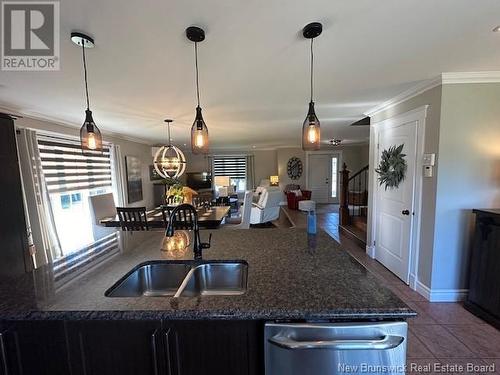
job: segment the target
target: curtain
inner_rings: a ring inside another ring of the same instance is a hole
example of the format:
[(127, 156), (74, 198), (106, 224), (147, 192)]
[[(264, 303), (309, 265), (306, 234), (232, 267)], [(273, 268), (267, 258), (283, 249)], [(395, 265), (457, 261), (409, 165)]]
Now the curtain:
[(112, 155), (111, 159), (112, 161), (112, 168), (114, 171), (113, 177), (114, 181), (114, 186), (116, 186), (117, 206), (122, 207), (126, 206), (127, 200), (125, 194), (125, 183), (123, 160), (121, 150), (119, 145), (114, 145), (110, 148)]
[(254, 190), (255, 186), (255, 170), (254, 159), (254, 155), (247, 155), (246, 158), (246, 182), (247, 190)]
[(18, 129), (17, 142), (18, 140), (18, 150), (24, 198), (28, 238), (35, 268), (52, 262), (53, 259), (62, 256), (62, 252), (54, 221), (49, 195), (43, 173), (38, 145), (36, 132), (28, 129)]

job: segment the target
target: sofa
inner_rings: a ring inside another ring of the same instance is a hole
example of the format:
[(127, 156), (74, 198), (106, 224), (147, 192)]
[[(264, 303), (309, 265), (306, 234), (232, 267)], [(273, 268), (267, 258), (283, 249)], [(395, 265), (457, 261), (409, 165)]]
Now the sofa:
[(280, 203), (282, 199), (282, 192), (278, 189), (271, 189), (267, 188), (262, 191), (260, 195), (257, 203), (253, 203), (252, 206), (250, 218), (250, 224), (260, 224), (275, 220), (279, 218), (280, 207)]
[(298, 203), (303, 200), (310, 200), (312, 192), (308, 190), (303, 190), (299, 189), (297, 190), (291, 190), (286, 192), (287, 202), (287, 204), (289, 209), (298, 210)]

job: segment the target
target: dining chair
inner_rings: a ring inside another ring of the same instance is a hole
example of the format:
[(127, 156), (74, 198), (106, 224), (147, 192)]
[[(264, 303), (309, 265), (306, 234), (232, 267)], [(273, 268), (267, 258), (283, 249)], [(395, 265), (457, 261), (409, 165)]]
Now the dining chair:
[(194, 228), (195, 220), (196, 220), (195, 215), (192, 210), (191, 210), (193, 206), (189, 204), (183, 204), (177, 207), (174, 216), (170, 215), (169, 220), (172, 219), (173, 221), (173, 228), (180, 230), (191, 230)]
[(145, 207), (116, 207), (121, 229), (124, 231), (148, 231), (149, 229)]

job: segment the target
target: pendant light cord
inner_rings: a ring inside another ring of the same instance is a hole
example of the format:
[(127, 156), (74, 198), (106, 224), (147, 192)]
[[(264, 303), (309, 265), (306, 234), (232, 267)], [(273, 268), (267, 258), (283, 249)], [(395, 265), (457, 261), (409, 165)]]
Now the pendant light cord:
[(194, 43), (195, 47), (195, 61), (196, 79), (197, 97), (198, 108), (200, 105), (200, 98), (199, 89), (198, 64), (198, 57), (197, 46), (197, 42)]
[(86, 59), (85, 52), (84, 39), (81, 40), (82, 48), (83, 61), (84, 69), (84, 74), (85, 88), (86, 94), (87, 110), (89, 110), (89, 98), (88, 89), (87, 74)]
[(313, 49), (313, 42), (314, 38), (311, 38), (311, 42), (310, 49), (311, 57), (310, 76), (310, 87), (311, 95), (310, 100), (312, 103), (313, 99), (313, 64), (314, 60)]
[(168, 146), (171, 146), (170, 128), (170, 122), (167, 122), (167, 126), (168, 140)]

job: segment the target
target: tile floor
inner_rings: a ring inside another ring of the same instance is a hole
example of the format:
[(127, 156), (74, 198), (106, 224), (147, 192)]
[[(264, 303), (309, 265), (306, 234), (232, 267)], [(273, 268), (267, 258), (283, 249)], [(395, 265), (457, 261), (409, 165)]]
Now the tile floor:
[[(408, 359), (408, 374), (500, 374), (500, 331), (470, 313), (459, 303), (431, 303), (410, 288), (378, 262), (367, 255), (364, 248), (356, 242), (339, 232), (338, 225), (338, 206), (334, 205), (318, 206), (317, 213), (318, 226), (323, 229), (342, 245), (346, 250), (376, 276), (386, 286), (402, 299), (407, 305), (418, 313), (418, 317), (409, 320)], [(298, 227), (306, 227), (306, 217), (305, 213), (283, 209), (290, 219)]]

